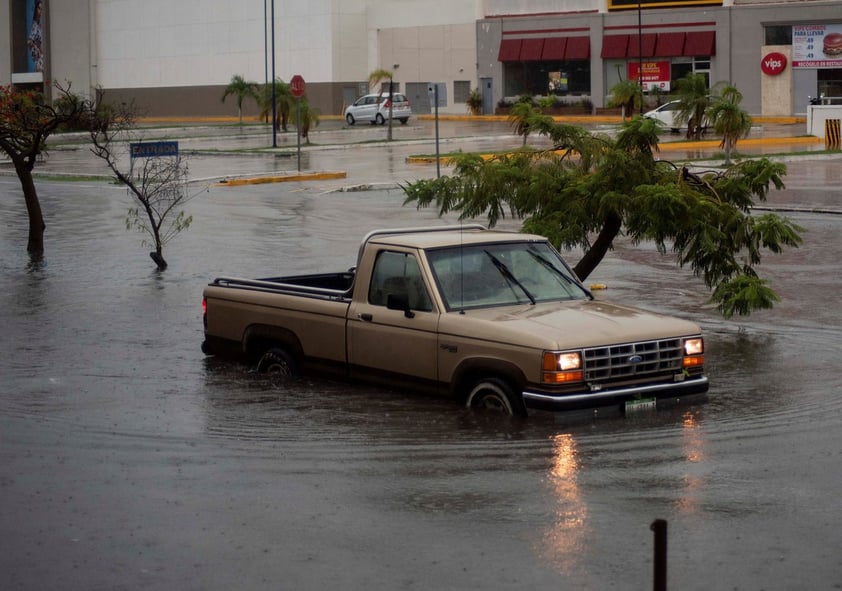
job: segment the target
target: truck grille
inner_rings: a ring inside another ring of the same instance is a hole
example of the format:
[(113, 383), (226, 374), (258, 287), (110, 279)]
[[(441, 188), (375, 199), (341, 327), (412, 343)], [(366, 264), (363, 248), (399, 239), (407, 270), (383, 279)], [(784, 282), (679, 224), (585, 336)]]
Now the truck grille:
[(667, 339), (663, 340), (623, 344), (584, 350), (585, 380), (591, 382), (605, 382), (653, 375), (674, 373), (681, 370), (683, 357), (682, 339)]

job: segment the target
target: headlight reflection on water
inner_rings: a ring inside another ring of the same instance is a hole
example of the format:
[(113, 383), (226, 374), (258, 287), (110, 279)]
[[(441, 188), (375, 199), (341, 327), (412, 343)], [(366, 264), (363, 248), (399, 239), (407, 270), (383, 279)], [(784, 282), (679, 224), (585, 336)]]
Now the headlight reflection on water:
[(553, 463), (549, 472), (549, 481), (556, 498), (557, 506), (554, 522), (545, 534), (543, 551), (547, 559), (557, 569), (563, 572), (568, 572), (579, 566), (585, 554), (583, 550), (585, 537), (588, 530), (587, 525), (588, 511), (578, 481), (578, 474), (580, 467), (577, 454), (577, 443), (572, 434), (559, 434), (553, 437)]

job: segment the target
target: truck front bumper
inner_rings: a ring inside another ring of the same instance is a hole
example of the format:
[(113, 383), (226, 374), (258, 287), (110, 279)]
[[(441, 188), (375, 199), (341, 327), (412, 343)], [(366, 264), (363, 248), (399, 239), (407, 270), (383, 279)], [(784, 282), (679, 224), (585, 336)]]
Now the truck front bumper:
[(549, 410), (562, 410), (592, 406), (602, 406), (639, 398), (671, 398), (706, 393), (710, 387), (707, 377), (701, 376), (679, 382), (672, 382), (612, 388), (608, 387), (598, 390), (558, 394), (535, 391), (523, 391), (522, 396), (527, 407)]

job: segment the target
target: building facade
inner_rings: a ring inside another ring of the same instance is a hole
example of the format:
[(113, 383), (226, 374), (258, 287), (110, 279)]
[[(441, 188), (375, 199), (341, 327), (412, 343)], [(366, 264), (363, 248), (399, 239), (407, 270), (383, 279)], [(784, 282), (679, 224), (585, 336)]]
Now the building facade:
[[(842, 97), (842, 45), (837, 50), (832, 41), (842, 38), (842, 2), (835, 0), (441, 0), (195, 0), (172, 2), (161, 0), (0, 0), (0, 83), (48, 89), (50, 80), (70, 85), (74, 92), (88, 94), (101, 87), (110, 101), (134, 101), (151, 116), (232, 116), (236, 107), (219, 99), (235, 73), (257, 83), (301, 74), (307, 82), (307, 98), (324, 114), (338, 114), (356, 97), (369, 91), (367, 77), (374, 69), (392, 70), (397, 87), (409, 96), (415, 112), (430, 112), (428, 84), (438, 82), (445, 91), (443, 112), (464, 113), (471, 89), (482, 90), (484, 113), (521, 94), (554, 95), (557, 100), (600, 108), (607, 104), (612, 86), (622, 79), (642, 79), (649, 93), (668, 93), (686, 72), (704, 73), (712, 85), (723, 80), (736, 85), (744, 95), (743, 106), (755, 115), (799, 115), (814, 96)], [(257, 114), (256, 105), (246, 103), (245, 114)]]

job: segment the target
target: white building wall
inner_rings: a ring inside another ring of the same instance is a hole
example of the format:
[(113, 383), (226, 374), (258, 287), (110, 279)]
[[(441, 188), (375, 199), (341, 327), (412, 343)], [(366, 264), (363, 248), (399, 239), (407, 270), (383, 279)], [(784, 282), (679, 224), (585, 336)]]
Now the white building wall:
[(607, 11), (607, 0), (483, 0), (483, 6), (484, 16), (527, 15), (525, 14), (576, 12)]
[[(249, 80), (263, 81), (266, 68), (266, 36), (264, 32), (264, 0), (194, 0), (190, 2), (166, 0), (96, 0), (97, 46), (101, 50), (98, 63), (99, 84), (112, 88), (180, 86), (227, 84), (233, 74), (240, 74)], [(366, 57), (364, 0), (276, 0), (275, 5), (275, 74), (286, 81), (294, 74), (301, 74), (309, 82), (329, 82), (339, 79), (337, 75)]]
[[(381, 0), (370, 3), (367, 11), (368, 33), (368, 62), (366, 73), (379, 68), (391, 70), (395, 64), (401, 65), (394, 73), (394, 79), (404, 91), (410, 83), (442, 82), (447, 84), (451, 94), (455, 80), (469, 80), (472, 87), (478, 86), (476, 59), (476, 22), (482, 15), (482, 0)], [(443, 112), (465, 112), (465, 103), (454, 103), (452, 93)]]

